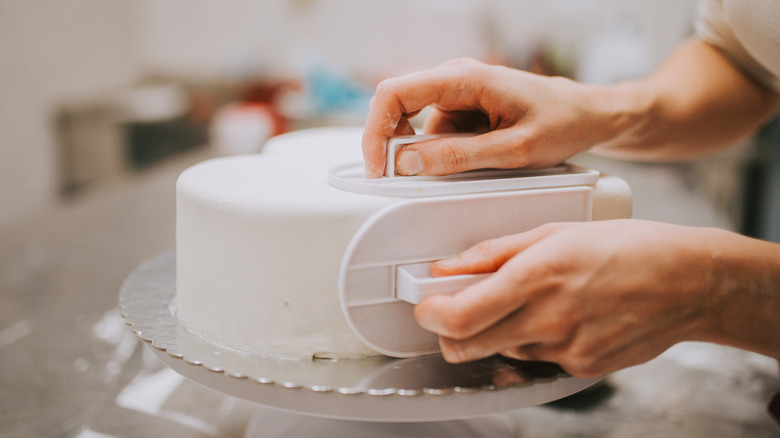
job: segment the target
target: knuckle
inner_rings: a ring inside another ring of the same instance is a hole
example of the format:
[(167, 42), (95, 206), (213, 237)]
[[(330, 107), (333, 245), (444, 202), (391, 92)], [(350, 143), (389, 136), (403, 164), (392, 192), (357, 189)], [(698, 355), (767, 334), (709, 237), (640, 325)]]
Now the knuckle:
[(585, 346), (581, 343), (575, 343), (569, 348), (568, 355), (571, 361), (580, 364), (580, 366), (584, 366), (590, 363), (591, 357), (591, 353), (589, 348)]
[(561, 317), (554, 317), (539, 321), (536, 326), (539, 333), (544, 333), (546, 343), (547, 342), (557, 345), (565, 343), (571, 338), (571, 331), (567, 323), (568, 322)]
[(544, 236), (549, 236), (561, 230), (563, 226), (561, 222), (549, 222), (544, 224), (543, 224), (538, 227), (538, 231)]
[(533, 360), (533, 357), (527, 353), (523, 352), (520, 347), (513, 347), (502, 351), (501, 350), (500, 354), (505, 357), (512, 359), (521, 360)]
[(581, 357), (578, 353), (574, 353), (570, 350), (562, 353), (560, 357), (559, 364), (567, 372), (573, 376), (583, 378), (593, 377), (594, 371), (592, 361), (586, 358)]
[(377, 84), (373, 98), (376, 102), (384, 103), (398, 101), (397, 93), (401, 87), (401, 83), (396, 77), (383, 80)]
[(587, 378), (587, 374), (582, 367), (578, 364), (572, 364), (563, 362), (558, 364), (569, 374), (574, 377), (583, 378)]
[(457, 57), (459, 58), (454, 58), (446, 62), (445, 65), (451, 66), (464, 67), (474, 67), (482, 65), (482, 63), (473, 58), (469, 57)]
[(479, 261), (480, 269), (486, 272), (495, 272), (501, 267), (501, 263), (497, 257), (502, 251), (502, 250), (499, 240), (495, 239), (489, 239), (476, 244), (467, 250), (465, 256), (469, 259)]
[(575, 343), (566, 350), (563, 361), (566, 365), (562, 365), (567, 372), (576, 377), (585, 378), (591, 378), (600, 376), (604, 374), (604, 370), (597, 359), (595, 352), (595, 345), (587, 345), (580, 343)]
[(532, 152), (530, 142), (524, 139), (518, 141), (514, 147), (509, 150), (509, 159), (512, 167), (521, 168), (529, 168), (533, 166), (533, 161), (531, 158)]
[(441, 163), (443, 171), (448, 174), (460, 172), (465, 169), (469, 162), (469, 156), (463, 149), (450, 143), (444, 144), (441, 149)]
[(393, 85), (395, 81), (391, 78), (392, 79), (385, 79), (379, 82), (376, 87), (375, 94), (378, 96), (383, 96), (387, 94), (395, 87)]
[(454, 363), (463, 363), (466, 359), (466, 354), (462, 347), (458, 343), (441, 339), (440, 340), (440, 346), (441, 352), (444, 358), (447, 362)]
[(476, 244), (472, 247), (470, 251), (480, 256), (490, 256), (494, 254), (498, 248), (497, 247), (497, 243), (495, 239), (489, 239), (480, 242)]
[(562, 367), (570, 374), (575, 377), (582, 378), (593, 378), (600, 377), (606, 373), (599, 367), (594, 364), (572, 364), (574, 365), (564, 366)]
[(464, 340), (471, 337), (473, 327), (471, 315), (466, 311), (455, 309), (457, 310), (452, 311), (443, 322), (444, 335), (455, 340)]

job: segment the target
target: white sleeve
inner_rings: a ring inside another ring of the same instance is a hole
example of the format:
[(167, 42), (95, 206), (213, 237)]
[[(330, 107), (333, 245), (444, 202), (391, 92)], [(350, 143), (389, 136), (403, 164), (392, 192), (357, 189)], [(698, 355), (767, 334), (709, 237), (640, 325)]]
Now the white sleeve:
[(732, 28), (726, 18), (726, 14), (724, 9), (723, 0), (699, 0), (695, 22), (695, 30), (698, 37), (716, 47), (741, 71), (747, 76), (761, 85), (771, 90), (780, 91), (780, 79), (754, 59), (736, 37)]

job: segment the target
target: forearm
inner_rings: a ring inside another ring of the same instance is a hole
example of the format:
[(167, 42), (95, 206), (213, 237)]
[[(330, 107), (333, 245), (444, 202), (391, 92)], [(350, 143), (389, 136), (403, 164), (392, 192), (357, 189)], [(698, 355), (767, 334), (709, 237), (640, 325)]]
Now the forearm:
[(773, 357), (780, 358), (780, 244), (753, 239), (720, 230), (713, 230), (714, 234), (707, 245), (703, 245), (704, 257), (710, 264), (711, 280), (710, 284), (711, 310), (704, 318), (705, 323), (699, 340), (728, 345), (764, 354)]
[(686, 42), (654, 73), (643, 79), (596, 90), (600, 104), (611, 116), (611, 136), (593, 147), (594, 152), (612, 157), (653, 161), (673, 161), (690, 159), (716, 152), (735, 143), (757, 129), (778, 107), (780, 96), (763, 88), (746, 77), (713, 47), (703, 41), (691, 40)]

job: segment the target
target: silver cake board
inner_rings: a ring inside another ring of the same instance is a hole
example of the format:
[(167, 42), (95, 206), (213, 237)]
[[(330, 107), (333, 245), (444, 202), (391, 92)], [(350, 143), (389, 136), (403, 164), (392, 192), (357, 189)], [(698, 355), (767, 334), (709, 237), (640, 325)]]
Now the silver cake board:
[(175, 314), (175, 251), (168, 251), (144, 263), (125, 280), (120, 295), (120, 306), (123, 317), (139, 338), (150, 345), (161, 360), (173, 370), (199, 384), (228, 395), (259, 404), (273, 410), (261, 409), (247, 429), (247, 435), (260, 431), (269, 437), (274, 424), (281, 433), (310, 428), (324, 437), (329, 436), (327, 430), (342, 431), (344, 427), (360, 430), (361, 436), (392, 436), (429, 435), (430, 426), (450, 437), (449, 429), (471, 431), (468, 436), (474, 436), (475, 430), (483, 430), (490, 436), (500, 436), (506, 431), (511, 434), (511, 426), (500, 413), (551, 402), (588, 388), (601, 379), (582, 379), (569, 376), (554, 364), (514, 361), (498, 356), (464, 364), (449, 364), (438, 354), (403, 360), (377, 356), (354, 359), (294, 361), (248, 355), (213, 344), (195, 335), (179, 322)]

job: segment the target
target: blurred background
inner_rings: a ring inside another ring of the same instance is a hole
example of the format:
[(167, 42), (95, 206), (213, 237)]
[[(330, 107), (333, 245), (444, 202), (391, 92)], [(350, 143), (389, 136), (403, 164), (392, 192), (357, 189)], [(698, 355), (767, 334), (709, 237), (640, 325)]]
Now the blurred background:
[[(212, 394), (167, 372), (124, 325), (115, 304), (121, 282), (138, 263), (174, 246), (174, 179), (187, 166), (212, 156), (259, 152), (267, 138), (286, 131), (317, 126), (363, 124), (372, 90), (384, 78), (434, 66), (458, 56), (606, 85), (642, 75), (659, 65), (678, 43), (691, 34), (695, 0), (397, 0), (390, 2), (335, 0), (0, 0), (0, 436), (219, 436), (240, 436), (247, 418), (234, 418), (239, 402)], [(691, 356), (671, 356), (657, 366), (619, 374), (613, 401), (599, 409), (567, 417), (583, 427), (567, 431), (557, 412), (532, 410), (523, 415), (528, 430), (545, 431), (547, 436), (607, 436), (604, 428), (618, 424), (619, 436), (739, 436), (773, 436), (772, 422), (763, 416), (762, 402), (776, 376), (775, 364), (758, 361), (745, 375), (745, 359), (708, 361), (700, 348)], [(572, 160), (627, 179), (634, 192), (634, 217), (689, 225), (716, 226), (780, 242), (780, 126), (777, 121), (727, 153), (692, 163), (661, 165), (611, 161), (583, 153)], [(172, 382), (170, 393), (153, 406), (147, 394), (130, 397), (127, 391), (147, 376)], [(666, 376), (665, 383), (646, 379), (647, 372)], [(693, 365), (700, 373), (692, 378), (680, 365)], [(701, 371), (714, 363), (724, 369)], [(656, 429), (658, 435), (636, 433)], [(667, 433), (672, 424), (680, 435)]]

